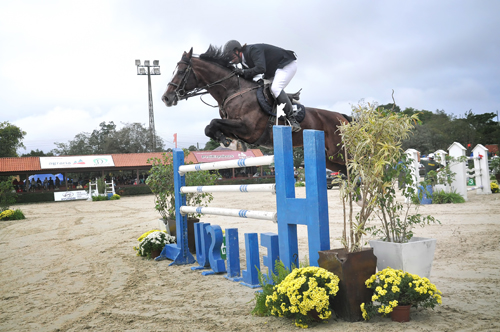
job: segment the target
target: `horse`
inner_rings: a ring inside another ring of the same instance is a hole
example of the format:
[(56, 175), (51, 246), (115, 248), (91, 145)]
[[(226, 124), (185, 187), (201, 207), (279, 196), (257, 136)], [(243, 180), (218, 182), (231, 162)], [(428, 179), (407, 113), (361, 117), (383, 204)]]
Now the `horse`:
[[(179, 100), (184, 100), (191, 97), (208, 93), (217, 101), (219, 109), (220, 119), (213, 119), (205, 129), (205, 135), (228, 147), (233, 140), (240, 140), (246, 143), (272, 148), (273, 144), (272, 129), (275, 118), (271, 115), (264, 113), (259, 104), (256, 91), (260, 84), (241, 78), (231, 70), (232, 66), (221, 50), (211, 45), (205, 53), (198, 56), (193, 56), (193, 48), (188, 52), (184, 52), (162, 98), (167, 107), (175, 106)], [(312, 129), (324, 131), (325, 141), (326, 165), (328, 169), (346, 174), (346, 169), (338, 126), (351, 121), (349, 116), (339, 113), (311, 107), (305, 107), (305, 117), (300, 124), (303, 129)], [(300, 131), (291, 134), (293, 147), (303, 146), (303, 136)], [(284, 126), (284, 121), (280, 120), (279, 124)]]

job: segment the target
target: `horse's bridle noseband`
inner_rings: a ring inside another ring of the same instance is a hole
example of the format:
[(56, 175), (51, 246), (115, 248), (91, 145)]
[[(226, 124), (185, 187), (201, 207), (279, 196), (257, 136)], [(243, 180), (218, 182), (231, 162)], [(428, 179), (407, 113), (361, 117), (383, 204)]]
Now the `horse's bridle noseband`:
[[(188, 77), (192, 70), (192, 68), (191, 61), (187, 62), (182, 60), (181, 61), (177, 63), (177, 67), (180, 64), (185, 64), (188, 66), (179, 84), (174, 83), (171, 81), (167, 84), (173, 86), (176, 88), (174, 91), (178, 100), (188, 99), (191, 96), (188, 96), (185, 90), (185, 86), (187, 82)], [(195, 75), (194, 72), (193, 75)]]

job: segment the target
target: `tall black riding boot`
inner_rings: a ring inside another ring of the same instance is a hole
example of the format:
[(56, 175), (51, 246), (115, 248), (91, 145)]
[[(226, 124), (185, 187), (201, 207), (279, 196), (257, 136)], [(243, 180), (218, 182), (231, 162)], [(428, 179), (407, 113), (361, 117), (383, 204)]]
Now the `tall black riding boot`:
[(302, 129), (300, 125), (297, 121), (292, 113), (293, 109), (292, 103), (291, 102), (284, 90), (282, 90), (280, 94), (276, 98), (279, 104), (285, 104), (284, 110), (286, 117), (290, 123), (290, 124), (292, 128), (292, 132), (297, 132), (301, 130)]

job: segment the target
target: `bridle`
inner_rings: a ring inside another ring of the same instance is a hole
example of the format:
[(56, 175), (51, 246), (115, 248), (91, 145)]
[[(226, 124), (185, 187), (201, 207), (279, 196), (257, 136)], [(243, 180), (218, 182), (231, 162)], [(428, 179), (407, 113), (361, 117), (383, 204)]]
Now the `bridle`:
[(195, 73), (192, 68), (191, 60), (187, 61), (183, 59), (177, 63), (177, 67), (179, 64), (183, 64), (187, 65), (187, 69), (186, 69), (182, 78), (179, 84), (173, 82), (169, 82), (168, 85), (171, 85), (175, 87), (174, 91), (176, 96), (178, 100), (182, 100), (190, 98), (199, 95), (203, 95), (209, 93), (207, 89), (219, 84), (224, 81), (236, 75), (233, 71), (225, 77), (216, 81), (201, 87), (196, 88), (190, 91), (186, 91), (185, 87), (190, 74), (192, 73), (196, 81), (198, 81)]

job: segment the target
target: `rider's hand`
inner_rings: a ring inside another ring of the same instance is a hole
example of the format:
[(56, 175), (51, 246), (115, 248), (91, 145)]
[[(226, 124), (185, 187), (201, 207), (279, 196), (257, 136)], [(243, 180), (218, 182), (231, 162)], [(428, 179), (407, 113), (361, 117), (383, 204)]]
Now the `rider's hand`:
[(240, 68), (236, 67), (233, 71), (234, 71), (234, 73), (240, 76), (243, 76), (244, 74), (244, 70)]

